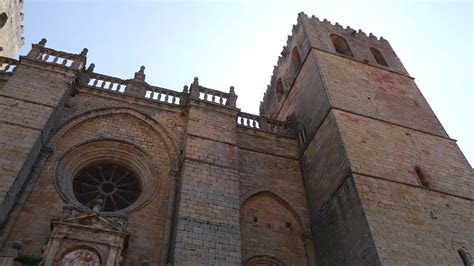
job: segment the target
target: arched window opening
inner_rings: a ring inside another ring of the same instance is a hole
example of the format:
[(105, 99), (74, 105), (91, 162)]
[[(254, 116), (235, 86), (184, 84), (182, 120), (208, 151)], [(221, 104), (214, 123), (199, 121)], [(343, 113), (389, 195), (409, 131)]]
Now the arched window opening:
[(425, 187), (431, 187), (430, 179), (427, 175), (420, 167), (416, 166), (415, 169), (416, 173), (421, 184)]
[(297, 74), (301, 68), (302, 66), (302, 62), (300, 54), (297, 48), (298, 47), (294, 47), (291, 54), (291, 60), (290, 67), (288, 75), (289, 76), (291, 81), (295, 81), (293, 80), (295, 79)]
[(136, 175), (126, 168), (112, 163), (97, 163), (99, 164), (94, 164), (82, 170), (73, 180), (73, 188), (74, 194), (79, 201), (86, 206), (91, 207), (98, 199), (102, 199), (102, 211), (115, 211), (123, 209), (129, 206), (137, 200), (140, 195), (142, 190), (140, 182), (136, 176)]
[(8, 17), (6, 13), (4, 12), (0, 14), (0, 29), (3, 28), (6, 23), (8, 19)]
[(284, 93), (284, 89), (283, 84), (281, 78), (278, 78), (277, 82), (276, 83), (276, 90), (278, 98), (280, 98)]
[(352, 57), (353, 57), (353, 55), (345, 39), (340, 36), (335, 34), (331, 34), (330, 36), (334, 47), (337, 53)]
[(291, 60), (292, 60), (292, 64), (293, 64), (298, 67), (296, 68), (299, 69), (301, 67), (302, 63), (302, 61), (298, 50), (297, 47), (294, 47), (292, 51)]
[(376, 49), (371, 47), (370, 50), (372, 53), (376, 61), (379, 65), (388, 66), (387, 62), (386, 61), (380, 51)]
[(460, 256), (464, 266), (472, 266), (472, 265), (469, 259), (467, 254), (464, 250), (460, 249), (458, 251), (459, 256)]

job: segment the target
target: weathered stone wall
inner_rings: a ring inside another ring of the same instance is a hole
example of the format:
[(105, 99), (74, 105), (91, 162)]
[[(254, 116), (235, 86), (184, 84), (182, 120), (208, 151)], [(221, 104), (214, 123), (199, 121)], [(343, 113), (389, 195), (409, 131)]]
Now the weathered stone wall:
[(55, 66), (50, 66), (25, 58), (22, 64), (16, 68), (15, 73), (1, 89), (0, 94), (1, 103), (0, 108), (0, 140), (2, 151), (0, 155), (0, 161), (2, 165), (0, 172), (1, 185), (0, 200), (0, 223), (4, 222), (18, 194), (22, 188), (45, 142), (54, 126), (69, 95), (71, 90), (69, 85), (75, 73), (71, 70)]
[(23, 14), (21, 11), (23, 7), (23, 0), (5, 0), (0, 2), (0, 56), (14, 57), (16, 53), (21, 47), (24, 43), (24, 38), (22, 37), (23, 31)]
[(378, 252), (377, 252), (371, 231), (368, 225), (364, 210), (361, 205), (361, 200), (352, 176), (348, 176), (332, 195), (318, 211), (317, 215), (315, 216), (313, 229), (318, 265), (379, 265), (381, 264)]
[[(147, 153), (156, 164), (159, 170), (159, 176), (154, 176), (160, 182), (156, 193), (144, 207), (128, 215), (130, 236), (128, 248), (125, 255), (127, 265), (134, 265), (145, 259), (149, 260), (152, 264), (160, 264), (163, 256), (162, 251), (168, 251), (164, 244), (168, 245), (171, 216), (168, 210), (169, 206), (171, 190), (172, 169), (177, 157), (170, 158), (170, 154), (177, 153), (166, 146), (164, 140), (170, 138), (177, 143), (182, 135), (179, 128), (183, 129), (183, 120), (178, 108), (157, 109), (156, 104), (145, 101), (137, 104), (134, 98), (97, 91), (91, 91), (87, 88), (82, 88), (77, 95), (69, 99), (66, 107), (60, 119), (62, 125), (52, 139), (53, 153), (44, 164), (33, 191), (17, 216), (5, 246), (10, 247), (13, 240), (21, 240), (24, 244), (23, 253), (41, 256), (41, 247), (45, 244), (50, 232), (50, 220), (57, 215), (60, 208), (64, 203), (63, 199), (59, 196), (55, 180), (57, 163), (66, 152), (77, 145), (91, 141), (95, 141), (97, 147), (96, 152), (101, 154), (100, 143), (111, 141), (126, 141)], [(164, 131), (174, 133), (162, 136), (152, 125), (161, 126)]]
[[(423, 265), (464, 265), (458, 251), (462, 250), (468, 254), (474, 253), (474, 223), (473, 219), (474, 215), (473, 201), (472, 200), (430, 190), (415, 186), (391, 182), (381, 179), (362, 175), (355, 175), (355, 181), (362, 204), (380, 259), (384, 265), (414, 264)], [(468, 257), (472, 263), (473, 256)]]
[[(442, 261), (447, 264), (461, 261), (456, 248), (472, 254), (472, 248), (468, 243), (474, 234), (471, 228), (472, 204), (473, 184), (473, 174), (472, 169), (454, 141), (449, 138), (426, 101), (387, 41), (362, 32), (336, 25), (300, 14), (298, 24), (282, 53), (285, 58), (285, 52), (296, 48), (305, 51), (308, 42), (311, 48), (287, 93), (280, 98), (266, 96), (262, 105), (261, 113), (266, 115), (275, 114), (280, 121), (291, 117), (296, 124), (301, 148), (301, 165), (307, 194), (318, 263), (323, 264), (338, 263), (373, 264), (430, 263)], [(331, 34), (336, 34), (345, 39), (353, 56), (338, 54), (331, 40)], [(433, 216), (438, 212), (449, 212), (439, 221), (426, 215), (426, 210), (420, 210), (420, 206), (430, 200)], [(449, 243), (441, 254), (446, 254), (446, 260), (425, 245), (441, 248), (436, 239), (443, 239)], [(279, 76), (292, 71), (283, 58), (273, 73)], [(390, 240), (396, 230), (407, 230), (405, 243), (400, 236), (394, 244)], [(384, 66), (377, 62), (370, 48), (380, 51), (388, 65)], [(384, 207), (392, 208), (398, 217), (387, 222)], [(459, 209), (447, 207), (440, 197), (447, 201), (458, 202), (463, 207)], [(367, 178), (377, 183), (370, 188), (360, 186)], [(397, 192), (403, 200), (405, 190), (408, 198), (416, 194), (416, 199), (396, 201)], [(407, 218), (413, 210), (420, 211), (420, 218)], [(424, 186), (419, 176), (421, 170), (429, 184)], [(417, 246), (415, 254), (407, 255), (409, 247)], [(384, 183), (384, 191), (376, 189), (378, 183)], [(451, 231), (445, 231), (448, 223), (454, 227)], [(433, 233), (418, 233), (415, 228)], [(457, 239), (451, 235), (468, 234)], [(423, 190), (418, 195), (413, 189)], [(358, 247), (362, 242), (366, 249)], [(305, 33), (301, 37), (301, 27)]]
[(311, 239), (310, 222), (303, 182), (298, 157), (299, 152), (297, 140), (251, 129), (238, 128), (239, 150), (239, 166), (241, 203), (240, 216), (241, 223), (242, 257), (244, 263), (250, 259), (260, 256), (266, 256), (271, 257), (288, 265), (315, 265), (314, 250)]
[(207, 265), (211, 264), (220, 265), (240, 265), (241, 257), (240, 249), (239, 196), (238, 152), (236, 132), (237, 109), (202, 102), (192, 99), (188, 106), (186, 135), (183, 168), (180, 182), (179, 201), (177, 206), (176, 231), (173, 260), (175, 265)]
[(314, 56), (318, 62), (321, 70), (321, 74), (325, 82), (332, 107), (345, 110), (373, 118), (389, 122), (421, 131), (445, 137), (447, 137), (447, 134), (417, 87), (412, 78), (402, 75), (397, 74), (338, 55), (332, 54), (322, 51), (314, 50)]

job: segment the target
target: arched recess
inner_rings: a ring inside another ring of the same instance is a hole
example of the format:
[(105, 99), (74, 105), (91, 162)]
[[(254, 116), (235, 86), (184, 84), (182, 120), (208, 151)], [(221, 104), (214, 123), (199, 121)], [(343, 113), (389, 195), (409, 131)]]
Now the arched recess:
[(353, 57), (352, 51), (351, 50), (346, 40), (342, 37), (336, 34), (331, 34), (330, 37), (333, 44), (334, 48), (337, 53), (352, 57)]
[(265, 255), (272, 257), (282, 262), (279, 264), (245, 264), (248, 265), (303, 265), (307, 264), (306, 257), (305, 247), (302, 239), (303, 229), (301, 222), (297, 214), (289, 204), (277, 195), (269, 191), (261, 191), (249, 196), (243, 200), (240, 211), (241, 244), (242, 262)]
[(53, 135), (51, 139), (48, 142), (47, 146), (54, 148), (58, 142), (68, 131), (84, 121), (102, 116), (118, 114), (128, 114), (140, 120), (145, 123), (156, 131), (166, 147), (171, 162), (173, 162), (173, 170), (177, 172), (179, 165), (178, 157), (179, 153), (178, 144), (170, 137), (171, 135), (153, 118), (137, 110), (129, 108), (104, 108), (102, 109), (97, 109), (88, 111), (65, 121)]
[(253, 257), (247, 260), (243, 265), (246, 266), (281, 266), (285, 265), (285, 264), (276, 258), (271, 256), (261, 255), (263, 256), (259, 256)]
[[(68, 134), (83, 123), (87, 123), (99, 118), (108, 118), (108, 116), (112, 116), (125, 114), (135, 119), (157, 133), (156, 136), (152, 136), (156, 142), (161, 142), (164, 148), (164, 154), (168, 159), (171, 164), (171, 168), (166, 171), (161, 171), (160, 173), (167, 176), (169, 183), (169, 199), (166, 204), (166, 210), (159, 214), (168, 217), (172, 217), (174, 209), (177, 192), (177, 178), (180, 170), (179, 149), (178, 140), (171, 137), (172, 135), (156, 120), (150, 116), (138, 110), (127, 107), (119, 107), (115, 108), (99, 108), (82, 113), (71, 118), (62, 123), (47, 142), (47, 146), (56, 151), (59, 146)], [(167, 256), (169, 243), (171, 238), (171, 233), (173, 225), (172, 220), (167, 218), (163, 230), (163, 240), (161, 248), (161, 257), (166, 258)], [(100, 141), (104, 142), (109, 141), (121, 141), (116, 139), (107, 139), (101, 138), (99, 139), (88, 139), (87, 141)], [(130, 211), (140, 209), (140, 206), (145, 206), (148, 202), (141, 204), (137, 204), (137, 208), (130, 208)], [(53, 155), (53, 158), (61, 158), (60, 153)], [(135, 145), (136, 150), (140, 150), (139, 146)], [(135, 252), (129, 256), (136, 256)], [(135, 143), (128, 142), (129, 146)], [(125, 139), (122, 143), (127, 144)], [(83, 142), (76, 145), (86, 144)], [(142, 149), (142, 152), (147, 152)], [(151, 200), (153, 197), (149, 197)]]
[(295, 80), (297, 75), (301, 68), (303, 63), (299, 52), (297, 47), (294, 47), (291, 53), (291, 60), (289, 70), (288, 76), (292, 84), (294, 80)]

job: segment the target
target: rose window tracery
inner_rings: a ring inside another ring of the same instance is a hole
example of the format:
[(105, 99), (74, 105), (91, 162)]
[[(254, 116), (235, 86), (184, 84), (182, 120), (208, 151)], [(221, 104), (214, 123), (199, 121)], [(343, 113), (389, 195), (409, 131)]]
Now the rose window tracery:
[(98, 199), (102, 199), (102, 211), (110, 212), (120, 210), (129, 206), (137, 200), (141, 193), (142, 189), (140, 182), (134, 173), (121, 165), (110, 163), (101, 163), (91, 165), (81, 171), (73, 178), (73, 188), (74, 194), (78, 201), (90, 208)]

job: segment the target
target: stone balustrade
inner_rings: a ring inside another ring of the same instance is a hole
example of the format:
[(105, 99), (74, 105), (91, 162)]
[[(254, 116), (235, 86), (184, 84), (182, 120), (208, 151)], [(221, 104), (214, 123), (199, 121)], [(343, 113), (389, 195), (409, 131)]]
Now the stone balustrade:
[(16, 67), (18, 63), (18, 61), (14, 59), (0, 56), (0, 73), (11, 73)]
[(121, 93), (124, 93), (127, 85), (127, 81), (122, 79), (102, 74), (95, 73), (91, 73), (88, 82), (87, 80), (87, 85), (91, 87), (108, 90)]
[(237, 124), (240, 126), (246, 127), (250, 128), (261, 129), (261, 121), (263, 117), (247, 113), (241, 112), (238, 115), (237, 120)]
[(286, 136), (293, 137), (295, 136), (293, 128), (289, 123), (272, 119), (265, 117), (242, 112), (238, 112), (237, 121), (238, 126), (249, 128), (258, 129), (256, 130), (264, 131)]
[(145, 93), (145, 98), (155, 100), (162, 103), (167, 103), (175, 105), (180, 105), (184, 102), (182, 98), (183, 97), (183, 93), (155, 86), (149, 86)]
[(85, 47), (80, 54), (73, 54), (55, 50), (50, 48), (45, 47), (46, 39), (43, 38), (38, 44), (33, 44), (31, 49), (27, 56), (29, 58), (42, 61), (46, 63), (52, 64), (74, 69), (79, 70), (86, 64), (86, 56), (88, 51)]
[(228, 94), (228, 93), (199, 86), (199, 99), (203, 100), (222, 105), (227, 105), (228, 99), (229, 99)]

